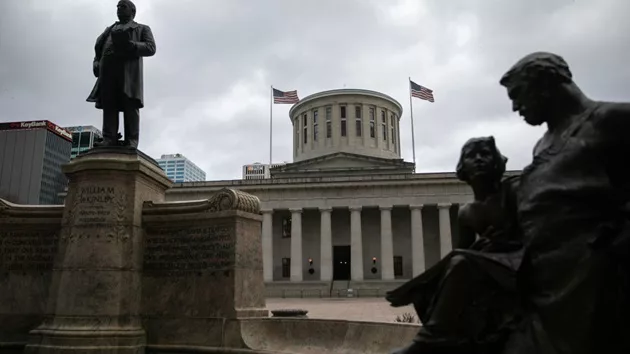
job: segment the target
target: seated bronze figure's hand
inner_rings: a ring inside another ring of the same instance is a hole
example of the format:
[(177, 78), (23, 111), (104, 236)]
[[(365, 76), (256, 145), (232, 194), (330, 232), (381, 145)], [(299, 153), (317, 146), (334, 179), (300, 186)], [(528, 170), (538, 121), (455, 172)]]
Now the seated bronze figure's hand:
[(97, 60), (93, 61), (93, 72), (94, 76), (98, 78), (99, 76), (100, 66), (99, 61), (95, 61)]

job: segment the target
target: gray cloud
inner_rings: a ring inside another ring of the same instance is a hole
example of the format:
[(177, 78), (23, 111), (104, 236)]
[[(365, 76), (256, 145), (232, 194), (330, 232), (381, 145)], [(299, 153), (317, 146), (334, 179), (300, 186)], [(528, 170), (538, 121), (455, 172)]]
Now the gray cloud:
[[(630, 51), (626, 48), (630, 38), (630, 25), (623, 16), (630, 12), (630, 3), (623, 0), (530, 0), (526, 1), (476, 0), (424, 1), (335, 0), (241, 0), (226, 1), (210, 0), (137, 0), (137, 21), (150, 25), (157, 41), (157, 56), (145, 60), (145, 108), (141, 113), (141, 148), (152, 156), (181, 152), (207, 171), (209, 180), (239, 178), (242, 164), (268, 161), (269, 85), (285, 90), (297, 89), (301, 97), (328, 88), (355, 87), (379, 90), (399, 100), (405, 109), (401, 127), (403, 154), (406, 160), (412, 160), (407, 76), (435, 91), (436, 104), (414, 100), (414, 112), (418, 171), (453, 171), (461, 144), (470, 136), (494, 134), (503, 153), (510, 158), (509, 168), (522, 168), (531, 159), (531, 148), (544, 129), (529, 127), (510, 111), (510, 103), (497, 81), (504, 71), (523, 54), (538, 50), (556, 51), (568, 60), (577, 81), (588, 95), (598, 99), (627, 100), (630, 92)], [(91, 72), (94, 41), (104, 28), (115, 21), (115, 0), (101, 1), (0, 0), (0, 120), (48, 119), (62, 125), (92, 124), (100, 127), (100, 112), (85, 101), (94, 82)], [(274, 105), (274, 161), (291, 161), (292, 134), (287, 105)]]

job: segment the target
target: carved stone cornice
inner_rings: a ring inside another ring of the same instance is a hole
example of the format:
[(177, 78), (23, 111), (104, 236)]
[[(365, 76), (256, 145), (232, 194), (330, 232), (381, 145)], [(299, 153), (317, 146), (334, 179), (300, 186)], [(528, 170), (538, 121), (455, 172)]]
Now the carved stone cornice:
[(238, 211), (256, 214), (260, 213), (261, 206), (259, 198), (253, 195), (234, 189), (225, 188), (220, 190), (209, 199), (178, 202), (154, 202), (150, 201), (144, 202), (143, 209), (143, 215), (179, 214), (203, 212), (211, 213), (225, 211)]
[(56, 218), (61, 219), (63, 214), (64, 205), (21, 205), (12, 203), (0, 198), (0, 219), (5, 218), (23, 218), (27, 219), (44, 218)]

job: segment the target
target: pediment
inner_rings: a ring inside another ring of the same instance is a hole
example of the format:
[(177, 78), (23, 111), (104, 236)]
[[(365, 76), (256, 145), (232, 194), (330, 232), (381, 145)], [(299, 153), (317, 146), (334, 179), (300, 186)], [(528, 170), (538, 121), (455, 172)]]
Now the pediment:
[(319, 172), (321, 173), (351, 171), (355, 173), (361, 171), (368, 173), (371, 171), (397, 171), (398, 173), (412, 171), (414, 167), (412, 163), (405, 162), (401, 159), (391, 159), (374, 157), (348, 153), (335, 153), (327, 155), (284, 165), (272, 169), (271, 173), (276, 176), (289, 174), (302, 173), (306, 174)]

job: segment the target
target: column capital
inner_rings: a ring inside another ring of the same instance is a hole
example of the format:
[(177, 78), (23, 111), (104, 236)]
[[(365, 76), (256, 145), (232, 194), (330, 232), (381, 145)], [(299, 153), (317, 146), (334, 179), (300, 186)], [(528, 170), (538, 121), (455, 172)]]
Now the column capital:
[(349, 211), (354, 212), (359, 211), (359, 213), (362, 209), (362, 206), (350, 206), (348, 207)]
[(417, 204), (415, 205), (409, 205), (409, 209), (414, 210), (422, 210), (424, 206), (423, 204)]
[(290, 208), (289, 210), (292, 214), (295, 213), (302, 213), (303, 209), (301, 208)]
[(439, 209), (447, 209), (451, 207), (453, 205), (450, 203), (438, 203), (437, 206)]
[(272, 209), (262, 209), (260, 210), (262, 214), (273, 214), (274, 210)]
[(390, 211), (394, 208), (393, 207), (392, 205), (382, 205), (384, 206), (379, 206), (379, 209), (382, 211)]
[(319, 211), (322, 212), (332, 212), (333, 208), (331, 207), (319, 207)]

